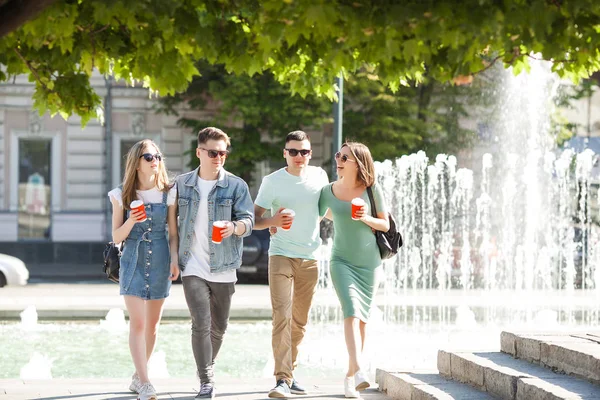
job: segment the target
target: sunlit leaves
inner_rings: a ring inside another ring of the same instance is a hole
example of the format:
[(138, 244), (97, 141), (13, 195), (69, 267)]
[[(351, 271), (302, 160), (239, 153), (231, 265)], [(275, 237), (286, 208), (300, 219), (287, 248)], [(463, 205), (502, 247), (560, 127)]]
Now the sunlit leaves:
[[(494, 61), (514, 66), (514, 71), (527, 70), (527, 58), (532, 56), (554, 61), (553, 70), (563, 76), (574, 78), (585, 77), (600, 68), (600, 3), (595, 0), (581, 0), (576, 2), (467, 0), (458, 3), (452, 0), (397, 2), (298, 0), (240, 0), (235, 2), (191, 0), (149, 0), (133, 2), (124, 0), (94, 0), (74, 2), (59, 0), (37, 18), (0, 40), (0, 63), (3, 67), (0, 81), (7, 81), (15, 74), (26, 72), (37, 82), (36, 107), (53, 112), (61, 111), (94, 117), (100, 98), (88, 95), (93, 90), (78, 76), (89, 76), (95, 67), (102, 73), (112, 73), (118, 79), (141, 82), (161, 94), (183, 91), (197, 72), (193, 66), (200, 60), (224, 65), (227, 70), (239, 74), (255, 75), (270, 70), (276, 79), (300, 95), (312, 94), (334, 98), (332, 83), (339, 73), (354, 74), (366, 65), (374, 67), (374, 74), (392, 90), (420, 81), (424, 75), (441, 82), (453, 82), (456, 77), (477, 74)], [(69, 92), (74, 85), (56, 84), (59, 79), (85, 85), (80, 90)], [(65, 97), (84, 96), (73, 103)]]

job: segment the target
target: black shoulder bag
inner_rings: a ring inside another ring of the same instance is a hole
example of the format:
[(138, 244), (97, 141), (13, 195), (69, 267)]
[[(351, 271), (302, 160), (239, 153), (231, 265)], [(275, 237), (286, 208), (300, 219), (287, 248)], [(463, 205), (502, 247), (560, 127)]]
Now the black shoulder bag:
[[(123, 243), (118, 246), (114, 242), (110, 242), (106, 244), (103, 254), (104, 260), (103, 271), (107, 278), (112, 282), (119, 283), (119, 279), (120, 259)], [(123, 212), (123, 224), (126, 219), (126, 211), (124, 207)]]
[[(376, 240), (380, 253), (382, 259), (387, 259), (395, 256), (403, 243), (401, 235), (397, 230), (396, 222), (391, 213), (388, 214), (390, 228), (386, 233), (375, 229)], [(367, 187), (367, 190), (371, 205), (371, 212), (373, 217), (377, 218), (377, 212), (371, 187)]]

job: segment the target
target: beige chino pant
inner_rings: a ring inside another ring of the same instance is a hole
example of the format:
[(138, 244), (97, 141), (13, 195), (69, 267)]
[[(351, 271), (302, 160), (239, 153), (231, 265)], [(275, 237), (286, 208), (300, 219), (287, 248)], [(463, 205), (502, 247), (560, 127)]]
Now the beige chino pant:
[(293, 371), (297, 364), (298, 347), (304, 337), (310, 309), (318, 280), (318, 268), (316, 260), (308, 260), (300, 258), (291, 258), (277, 255), (269, 257), (269, 283), (272, 307), (272, 345), (275, 364), (274, 374), (277, 380), (284, 379), (290, 385), (293, 378)]

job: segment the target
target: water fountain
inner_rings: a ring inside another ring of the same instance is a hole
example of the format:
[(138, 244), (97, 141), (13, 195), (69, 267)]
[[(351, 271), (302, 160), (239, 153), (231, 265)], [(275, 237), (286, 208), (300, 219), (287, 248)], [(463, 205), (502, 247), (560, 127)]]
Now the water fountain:
[(23, 366), (20, 370), (19, 378), (23, 379), (52, 379), (52, 375), (51, 370), (53, 362), (47, 357), (39, 353), (35, 352), (32, 356), (28, 363)]
[(100, 326), (105, 329), (112, 332), (120, 332), (128, 330), (128, 325), (125, 319), (125, 315), (123, 310), (119, 308), (111, 308), (107, 313), (104, 320), (100, 320)]
[(20, 314), (20, 324), (22, 329), (31, 330), (35, 329), (38, 325), (38, 316), (37, 311), (35, 306), (31, 305), (23, 310)]
[(492, 132), (492, 139), (478, 147), (485, 151), (477, 170), (457, 167), (457, 158), (439, 154), (432, 164), (423, 152), (377, 164), (378, 175), (392, 211), (396, 216), (405, 238), (405, 244), (398, 257), (386, 263), (386, 284), (398, 289), (474, 289), (547, 290), (600, 289), (598, 253), (599, 227), (592, 222), (592, 217), (597, 219), (598, 181), (593, 186), (593, 165), (597, 158), (589, 149), (577, 155), (572, 150), (556, 151), (549, 129), (551, 100), (559, 82), (544, 63), (534, 63), (530, 74), (511, 76), (511, 71), (499, 73), (504, 95), (498, 98), (500, 112), (495, 119), (486, 122), (486, 129)]
[(154, 379), (158, 379), (169, 378), (170, 374), (168, 370), (165, 351), (161, 350), (157, 350), (152, 354), (148, 363), (148, 372), (149, 378)]

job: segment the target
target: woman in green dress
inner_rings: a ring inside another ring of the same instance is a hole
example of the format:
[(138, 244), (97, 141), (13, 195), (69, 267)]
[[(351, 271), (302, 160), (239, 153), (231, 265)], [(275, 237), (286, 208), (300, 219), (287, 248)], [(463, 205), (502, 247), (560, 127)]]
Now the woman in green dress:
[[(373, 230), (387, 231), (389, 227), (388, 217), (381, 188), (375, 184), (374, 163), (368, 147), (360, 143), (347, 141), (335, 155), (337, 167), (338, 180), (324, 187), (321, 191), (319, 205), (322, 216), (328, 208), (331, 212), (334, 225), (333, 246), (330, 263), (331, 278), (343, 310), (345, 339), (349, 357), (349, 367), (344, 382), (345, 396), (354, 398), (359, 397), (358, 391), (364, 390), (370, 386), (366, 375), (361, 369), (360, 360), (365, 342), (366, 329), (374, 294), (378, 284), (376, 278), (382, 262)], [(351, 203), (354, 198), (362, 198), (366, 205), (355, 214), (356, 219), (352, 219), (351, 210)], [(372, 187), (377, 213), (377, 219), (371, 215), (367, 187)]]

